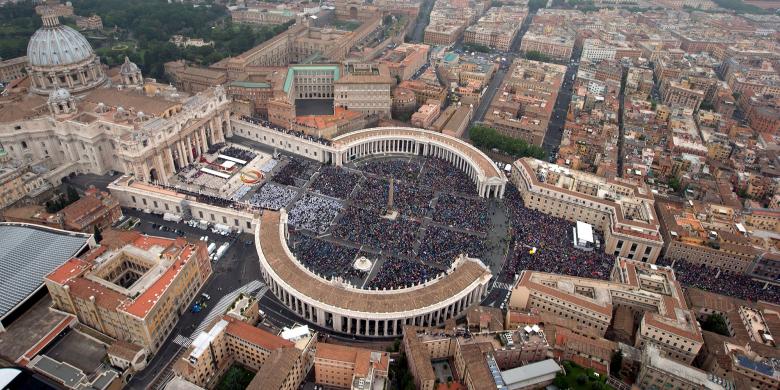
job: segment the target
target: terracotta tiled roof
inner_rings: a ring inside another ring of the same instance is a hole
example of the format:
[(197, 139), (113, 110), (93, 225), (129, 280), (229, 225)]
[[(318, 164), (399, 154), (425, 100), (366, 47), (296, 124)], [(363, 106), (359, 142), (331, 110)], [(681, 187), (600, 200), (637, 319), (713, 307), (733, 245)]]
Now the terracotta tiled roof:
[(279, 348), (288, 348), (296, 346), (291, 342), (264, 330), (250, 325), (244, 322), (228, 316), (223, 316), (222, 319), (228, 321), (228, 325), (225, 333), (272, 351)]

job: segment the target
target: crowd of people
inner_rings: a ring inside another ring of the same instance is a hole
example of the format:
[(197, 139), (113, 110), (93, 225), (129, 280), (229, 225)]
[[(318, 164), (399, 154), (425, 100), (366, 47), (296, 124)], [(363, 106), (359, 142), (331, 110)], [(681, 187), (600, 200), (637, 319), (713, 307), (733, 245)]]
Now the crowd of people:
[(380, 213), (384, 213), (388, 204), (389, 182), (385, 179), (369, 176), (358, 185), (358, 188), (353, 197), (354, 200), (359, 200), (361, 207)]
[(433, 191), (429, 188), (407, 183), (399, 182), (394, 183), (393, 208), (403, 215), (421, 218), (427, 215), (431, 208), (431, 202), (434, 197)]
[(458, 192), (473, 195), (477, 194), (475, 183), (465, 173), (444, 160), (436, 158), (426, 158), (418, 181), (429, 186), (436, 191)]
[(585, 251), (574, 248), (571, 235), (574, 224), (565, 220), (534, 210), (525, 207), (518, 190), (510, 185), (506, 187), (505, 198), (505, 203), (508, 209), (512, 231), (512, 251), (504, 265), (504, 270), (500, 281), (509, 282), (513, 279), (515, 274), (523, 270), (529, 270), (606, 280), (608, 279), (616, 257), (607, 254), (600, 250)]
[(272, 176), (272, 181), (284, 185), (296, 185), (295, 178), (304, 180), (303, 176), (307, 168), (307, 164), (295, 158), (289, 158), (284, 160), (286, 163)]
[(682, 260), (676, 260), (673, 265), (671, 260), (660, 258), (656, 261), (658, 265), (670, 266), (674, 269), (676, 278), (685, 286), (725, 295), (754, 302), (761, 300), (779, 304), (780, 300), (780, 289), (770, 284), (765, 290), (764, 283), (758, 282), (743, 274), (738, 274), (724, 270), (720, 270), (701, 264), (692, 263)]
[(250, 151), (245, 149), (233, 146), (229, 146), (219, 151), (220, 154), (248, 162), (252, 161), (257, 155), (256, 153)]
[(438, 198), (433, 216), (434, 221), (441, 224), (458, 228), (479, 232), (485, 232), (488, 225), (488, 219), (487, 204), (485, 199), (480, 198), (476, 199), (457, 196), (449, 194), (441, 194)]
[(325, 145), (330, 145), (333, 143), (329, 140), (321, 137), (312, 136), (296, 130), (292, 130), (286, 129), (282, 127), (277, 126), (266, 120), (262, 118), (252, 117), (242, 115), (239, 120), (268, 128), (278, 132), (286, 134), (305, 139), (310, 141), (319, 143)]
[(414, 160), (408, 159), (374, 159), (357, 165), (358, 169), (367, 173), (379, 176), (412, 182), (416, 182), (419, 177), (421, 169), (420, 163)]
[(376, 275), (367, 283), (366, 287), (373, 289), (394, 289), (404, 287), (408, 287), (425, 282), (436, 277), (441, 271), (431, 266), (422, 263), (418, 261), (410, 260), (394, 257), (390, 257), (384, 261)]
[(374, 211), (352, 205), (346, 208), (332, 230), (333, 236), (358, 244), (364, 245), (390, 252), (395, 255), (412, 256), (415, 243), (420, 226), (419, 222), (400, 217), (394, 220), (383, 218)]
[(291, 244), (290, 247), (298, 260), (311, 271), (320, 276), (330, 280), (335, 277), (339, 277), (348, 280), (361, 279), (365, 277), (365, 273), (355, 269), (353, 264), (358, 254), (359, 250), (354, 248), (340, 245), (301, 234), (295, 234), (290, 237)]
[(342, 207), (340, 202), (327, 198), (311, 195), (307, 193), (302, 196), (293, 206), (290, 211), (288, 217), (288, 224), (289, 224), (300, 230), (307, 230), (321, 234), (325, 232)]
[(274, 210), (278, 210), (288, 205), (291, 200), (296, 196), (298, 192), (296, 189), (272, 183), (265, 183), (248, 201), (252, 206), (262, 208)]
[(347, 170), (341, 167), (327, 165), (322, 167), (312, 183), (310, 188), (314, 191), (324, 195), (341, 199), (346, 199), (350, 194), (360, 179), (360, 175), (356, 173)]
[(486, 244), (483, 238), (475, 235), (451, 230), (436, 226), (431, 225), (426, 228), (425, 236), (421, 243), (418, 252), (418, 258), (426, 264), (434, 264), (446, 268), (450, 266), (459, 255), (463, 254), (473, 258), (481, 258), (486, 252)]

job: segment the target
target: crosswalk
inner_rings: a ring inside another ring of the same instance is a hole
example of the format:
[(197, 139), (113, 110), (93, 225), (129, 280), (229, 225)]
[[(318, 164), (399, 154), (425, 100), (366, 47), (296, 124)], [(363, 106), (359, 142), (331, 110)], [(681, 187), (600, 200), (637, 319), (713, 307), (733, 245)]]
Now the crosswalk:
[(208, 313), (191, 335), (189, 339), (194, 339), (199, 333), (206, 330), (206, 327), (213, 323), (214, 319), (224, 314), (230, 306), (241, 293), (253, 295), (259, 300), (268, 289), (265, 284), (258, 280), (254, 280), (231, 292), (222, 297), (217, 303), (213, 305)]
[(501, 282), (495, 282), (493, 286), (493, 288), (497, 288), (507, 290), (512, 290), (512, 285), (507, 283)]
[(191, 344), (193, 340), (189, 337), (184, 336), (184, 335), (179, 334), (174, 338), (173, 342), (178, 345), (184, 348), (186, 348)]

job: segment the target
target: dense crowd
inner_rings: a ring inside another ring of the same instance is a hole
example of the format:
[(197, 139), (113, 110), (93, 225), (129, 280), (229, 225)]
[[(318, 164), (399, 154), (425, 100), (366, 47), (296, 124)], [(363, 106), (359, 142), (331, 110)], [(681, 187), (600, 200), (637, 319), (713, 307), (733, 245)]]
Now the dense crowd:
[(311, 271), (327, 279), (335, 277), (340, 277), (346, 279), (361, 278), (366, 275), (352, 266), (358, 254), (359, 250), (357, 249), (310, 237), (301, 234), (297, 234), (290, 238), (292, 243), (291, 248), (297, 259)]
[(218, 152), (221, 149), (226, 146), (226, 143), (215, 143), (208, 147), (207, 152), (209, 154), (214, 154)]
[(312, 190), (321, 194), (341, 199), (346, 199), (350, 194), (360, 179), (360, 175), (356, 173), (347, 170), (341, 167), (331, 166), (328, 165), (321, 168), (318, 175), (316, 176), (311, 185)]
[(254, 194), (252, 196), (248, 201), (252, 206), (257, 207), (274, 210), (278, 210), (287, 205), (298, 193), (296, 189), (279, 185), (272, 183), (266, 183)]
[(486, 245), (484, 239), (475, 235), (451, 230), (431, 225), (427, 227), (425, 236), (418, 251), (418, 258), (426, 264), (430, 263), (445, 267), (449, 267), (459, 254), (464, 254), (470, 257), (477, 258), (481, 258), (486, 251)]
[(308, 135), (300, 131), (286, 129), (275, 125), (265, 119), (245, 116), (240, 116), (240, 120), (257, 125), (259, 125), (276, 131), (282, 133), (305, 139), (310, 141), (319, 143), (325, 145), (332, 145), (331, 141), (327, 139)]
[(372, 174), (384, 177), (413, 182), (416, 182), (420, 174), (421, 166), (416, 160), (396, 159), (375, 159), (357, 165), (357, 169)]
[(289, 213), (288, 219), (288, 223), (298, 229), (303, 230), (307, 230), (321, 234), (326, 231), (341, 208), (341, 203), (331, 199), (315, 196), (308, 194), (304, 194), (294, 205)]
[(353, 200), (360, 202), (360, 207), (371, 210), (377, 213), (384, 213), (388, 203), (389, 181), (379, 178), (369, 176), (358, 185), (358, 188), (353, 197)]
[(233, 146), (229, 146), (219, 151), (220, 154), (231, 157), (248, 162), (252, 161), (257, 155), (255, 153), (245, 149)]
[[(717, 269), (705, 265), (692, 263), (682, 260), (676, 260), (673, 266), (676, 278), (685, 286), (692, 287), (699, 289), (755, 302), (759, 300), (780, 304), (780, 288), (771, 285), (764, 290), (764, 283), (758, 282), (743, 274), (738, 274), (723, 270), (719, 273)], [(656, 264), (661, 265), (672, 266), (671, 260), (659, 258)]]
[(477, 194), (475, 183), (462, 171), (456, 168), (451, 164), (444, 160), (436, 158), (427, 158), (424, 163), (420, 177), (419, 182), (431, 187), (436, 191), (459, 192), (473, 195)]
[(307, 165), (298, 159), (286, 159), (286, 162), (280, 170), (273, 175), (272, 180), (277, 183), (285, 185), (295, 185), (295, 178), (302, 178), (302, 177), (307, 168)]
[(427, 281), (436, 277), (441, 272), (435, 268), (417, 261), (391, 257), (384, 262), (375, 276), (367, 285), (368, 288), (385, 289), (392, 289), (402, 287), (407, 287)]
[(420, 228), (420, 223), (401, 217), (394, 220), (383, 218), (374, 211), (354, 206), (346, 208), (332, 230), (333, 236), (352, 242), (391, 252), (395, 255), (413, 255), (413, 246), (417, 240), (416, 236)]
[(402, 182), (394, 182), (393, 208), (403, 215), (418, 217), (423, 217), (427, 215), (430, 210), (432, 200), (434, 196), (433, 191), (429, 188)]
[(456, 196), (449, 194), (441, 194), (437, 200), (435, 212), (433, 214), (435, 222), (454, 227), (479, 232), (485, 232), (488, 225), (488, 219), (487, 204), (485, 199), (479, 198), (475, 199)]
[[(525, 207), (520, 195), (514, 186), (508, 184), (505, 194), (505, 203), (508, 209), (511, 221), (513, 244), (513, 252), (509, 257), (504, 265), (505, 271), (501, 281), (508, 282), (512, 280), (515, 274), (523, 270), (530, 270), (606, 280), (609, 276), (615, 260), (614, 256), (609, 255), (599, 250), (585, 251), (574, 248), (571, 235), (574, 224), (565, 220), (542, 213)], [(534, 247), (536, 253), (531, 253)]]

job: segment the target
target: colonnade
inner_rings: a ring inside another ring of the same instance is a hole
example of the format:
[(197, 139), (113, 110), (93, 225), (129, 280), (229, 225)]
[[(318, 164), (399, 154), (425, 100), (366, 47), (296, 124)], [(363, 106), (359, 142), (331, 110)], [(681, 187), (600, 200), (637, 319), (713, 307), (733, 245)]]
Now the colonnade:
[[(309, 304), (309, 299), (302, 299), (286, 290), (272, 278), (266, 278), (270, 291), (289, 309), (308, 321), (335, 332), (346, 334), (373, 337), (391, 337), (401, 335), (404, 325), (427, 326), (438, 326), (443, 324), (447, 319), (459, 317), (472, 305), (479, 302), (486, 289), (486, 284), (477, 284), (472, 290), (451, 302), (445, 301), (439, 306), (421, 314), (413, 313), (388, 313), (386, 317), (380, 313), (366, 313), (362, 316), (357, 313), (338, 312), (338, 308), (332, 312)], [(392, 318), (371, 318), (379, 316)]]
[(497, 179), (495, 183), (490, 183), (468, 157), (453, 148), (441, 145), (435, 142), (412, 139), (394, 138), (396, 139), (369, 139), (352, 145), (337, 155), (333, 162), (337, 165), (365, 157), (383, 153), (392, 154), (405, 154), (434, 157), (445, 160), (464, 173), (475, 183), (479, 197), (495, 197), (502, 198), (505, 190), (506, 180)]

